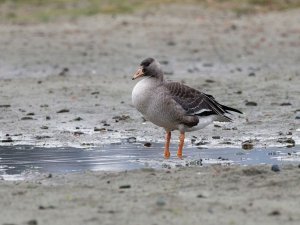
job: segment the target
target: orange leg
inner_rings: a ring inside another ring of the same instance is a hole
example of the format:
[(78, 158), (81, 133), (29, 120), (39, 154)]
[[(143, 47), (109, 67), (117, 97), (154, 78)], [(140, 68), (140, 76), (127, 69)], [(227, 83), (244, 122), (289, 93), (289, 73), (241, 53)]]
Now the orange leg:
[(167, 160), (170, 156), (170, 152), (169, 149), (171, 136), (171, 132), (169, 130), (166, 134), (166, 140), (165, 145), (164, 156)]
[(177, 154), (178, 158), (182, 159), (182, 151), (184, 144), (185, 137), (185, 133), (183, 132), (181, 132), (180, 135), (179, 140), (180, 140), (178, 149)]

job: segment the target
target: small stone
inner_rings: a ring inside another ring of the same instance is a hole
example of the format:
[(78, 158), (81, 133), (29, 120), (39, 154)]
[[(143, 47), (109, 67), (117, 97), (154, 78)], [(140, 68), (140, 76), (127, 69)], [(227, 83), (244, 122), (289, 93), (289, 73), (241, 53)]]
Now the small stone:
[(252, 101), (248, 101), (244, 104), (247, 106), (257, 106), (257, 103)]
[(76, 117), (76, 118), (72, 120), (74, 121), (79, 121), (84, 120), (80, 117)]
[(48, 126), (42, 126), (41, 129), (48, 129)]
[(47, 104), (43, 104), (39, 106), (42, 108), (46, 108), (50, 106)]
[(288, 106), (292, 105), (292, 104), (288, 102), (283, 102), (285, 103), (281, 103), (280, 106)]
[(84, 133), (80, 131), (76, 131), (73, 133), (75, 136), (79, 136), (84, 134)]
[(210, 79), (205, 80), (206, 83), (215, 83), (215, 81)]
[(247, 75), (249, 76), (253, 76), (257, 75), (253, 72), (252, 72)]
[(106, 128), (99, 128), (95, 127), (94, 130), (96, 132), (102, 131), (106, 131)]
[(218, 136), (212, 136), (212, 139), (220, 139), (222, 137)]
[(134, 137), (129, 137), (128, 139), (127, 137), (127, 142), (130, 143), (135, 143), (136, 142), (136, 138)]
[(242, 149), (246, 150), (250, 150), (253, 149), (254, 145), (252, 141), (251, 140), (247, 140), (247, 141), (242, 142)]
[(0, 105), (0, 108), (8, 108), (12, 106), (8, 104), (3, 104), (5, 105)]
[(51, 138), (50, 136), (44, 135), (39, 135), (34, 137), (38, 140), (44, 139)]
[(143, 144), (145, 145), (143, 146), (147, 147), (151, 147), (152, 144), (149, 142), (147, 142)]
[(1, 140), (2, 143), (9, 143), (13, 142), (13, 141), (11, 137), (6, 138), (8, 139)]
[(96, 92), (92, 92), (91, 95), (97, 95), (101, 93), (98, 91), (94, 91)]
[(61, 72), (59, 74), (60, 76), (64, 76), (69, 72), (69, 68), (65, 67), (66, 68), (63, 68)]
[(171, 46), (175, 46), (177, 44), (173, 41), (169, 41), (168, 40), (167, 45)]
[(46, 116), (46, 120), (50, 120), (52, 118), (50, 116)]
[(280, 138), (276, 141), (283, 144), (285, 143), (288, 144), (286, 147), (294, 147), (295, 145), (295, 140), (291, 139), (293, 138), (289, 138), (283, 137), (285, 138)]
[(279, 172), (280, 171), (280, 167), (276, 164), (274, 164), (273, 166), (272, 164), (271, 170), (275, 172)]
[(161, 198), (156, 201), (156, 205), (161, 207), (166, 205), (166, 201), (163, 199)]
[(122, 185), (118, 187), (120, 188), (118, 189), (127, 189), (131, 188), (131, 185)]
[(56, 112), (59, 113), (66, 113), (71, 111), (68, 109), (62, 109)]
[(38, 224), (37, 220), (33, 219), (34, 220), (29, 220), (27, 223), (27, 225), (38, 225)]
[(267, 215), (272, 216), (278, 216), (282, 213), (279, 212), (281, 211), (275, 210), (271, 212)]
[(33, 118), (28, 116), (24, 117), (22, 117), (21, 120), (33, 120)]
[(203, 63), (203, 67), (213, 67), (213, 63)]

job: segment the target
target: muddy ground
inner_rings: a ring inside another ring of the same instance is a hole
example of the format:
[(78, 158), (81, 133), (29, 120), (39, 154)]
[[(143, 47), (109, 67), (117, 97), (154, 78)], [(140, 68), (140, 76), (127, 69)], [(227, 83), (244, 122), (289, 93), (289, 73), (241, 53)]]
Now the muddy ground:
[[(249, 140), (256, 147), (283, 146), (299, 144), (300, 78), (300, 9), (238, 17), (233, 13), (203, 8), (198, 5), (169, 5), (137, 12), (133, 14), (112, 16), (104, 15), (78, 19), (71, 22), (31, 25), (0, 24), (0, 145), (19, 145), (95, 147), (105, 144), (125, 141), (134, 136), (136, 141), (163, 142), (164, 134), (163, 130), (144, 120), (131, 104), (131, 91), (136, 81), (130, 79), (142, 59), (150, 56), (158, 59), (163, 65), (168, 79), (180, 81), (212, 95), (222, 103), (242, 110), (245, 114), (233, 116), (234, 122), (227, 124), (214, 124), (203, 130), (188, 134), (186, 145), (204, 143), (203, 147), (241, 147), (243, 141)], [(269, 167), (211, 167), (191, 168), (156, 171), (150, 170), (117, 173), (90, 172), (68, 175), (41, 175), (25, 181), (0, 181), (0, 224), (115, 224), (120, 222), (130, 224), (241, 224), (299, 224), (299, 167), (286, 166), (278, 173), (271, 171)], [(176, 132), (172, 141), (177, 142)]]
[[(299, 99), (300, 89), (300, 43), (299, 10), (275, 12), (237, 17), (232, 13), (191, 6), (168, 5), (164, 7), (154, 8), (133, 14), (113, 16), (105, 15), (79, 19), (75, 21), (55, 24), (25, 25), (0, 25), (0, 38), (0, 139), (6, 144), (30, 144), (50, 146), (97, 146), (105, 143), (118, 142), (129, 137), (136, 137), (138, 141), (163, 142), (164, 131), (145, 121), (131, 105), (131, 90), (136, 82), (130, 79), (142, 59), (150, 56), (157, 58), (163, 65), (168, 79), (180, 81), (212, 95), (220, 102), (239, 109), (245, 113), (241, 116), (233, 116), (235, 122), (228, 124), (220, 124), (186, 135), (190, 141), (194, 135), (198, 141), (205, 139), (209, 146), (240, 146), (243, 141), (251, 139), (256, 146), (270, 146), (283, 145), (278, 142), (279, 138), (291, 138), (299, 142), (299, 117), (300, 103)], [(212, 139), (212, 136), (220, 136), (220, 139)], [(178, 142), (175, 134), (173, 141)]]

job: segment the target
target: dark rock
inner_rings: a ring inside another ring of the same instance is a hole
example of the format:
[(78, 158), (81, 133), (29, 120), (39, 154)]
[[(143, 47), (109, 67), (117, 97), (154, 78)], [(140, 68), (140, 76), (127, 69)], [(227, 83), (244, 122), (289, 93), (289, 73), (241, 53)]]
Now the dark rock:
[(221, 137), (219, 136), (213, 136), (210, 138), (215, 139), (221, 139)]
[(247, 106), (257, 106), (257, 103), (252, 101), (248, 101), (244, 104)]
[(205, 80), (206, 83), (215, 83), (215, 81), (210, 79)]
[(237, 91), (234, 93), (238, 94), (242, 94), (242, 91)]
[(97, 132), (102, 131), (106, 131), (106, 128), (100, 128), (94, 127), (94, 131)]
[(12, 106), (8, 104), (3, 104), (5, 105), (0, 105), (0, 108), (8, 108)]
[(13, 142), (13, 141), (11, 137), (6, 138), (8, 139), (1, 140), (2, 143), (9, 143)]
[(143, 146), (147, 147), (151, 147), (152, 144), (149, 142), (147, 142), (143, 144), (145, 145)]
[(64, 76), (69, 72), (69, 68), (65, 67), (66, 68), (63, 68), (61, 72), (59, 74), (60, 76)]
[(104, 123), (103, 126), (110, 126), (110, 124), (106, 123)]
[(42, 126), (41, 129), (48, 129), (48, 126)]
[(129, 137), (128, 139), (127, 137), (127, 142), (130, 143), (135, 143), (136, 141), (136, 137)]
[(280, 211), (276, 210), (275, 210), (271, 212), (267, 215), (272, 216), (277, 216), (281, 215)]
[(283, 102), (285, 103), (281, 103), (280, 106), (288, 106), (292, 105), (292, 104), (288, 102)]
[(115, 116), (111, 119), (114, 119), (116, 122), (121, 121), (125, 121), (131, 118), (129, 117), (131, 116), (126, 115), (122, 115), (120, 116)]
[(229, 159), (228, 158), (224, 158), (220, 156), (221, 157), (216, 158), (219, 160), (224, 161), (228, 161)]
[(28, 116), (34, 116), (36, 114), (32, 112), (25, 114)]
[(122, 185), (118, 187), (120, 188), (118, 189), (127, 189), (131, 188), (131, 185)]
[(80, 131), (76, 131), (73, 133), (75, 136), (79, 136), (84, 134), (84, 133)]
[(84, 120), (80, 117), (76, 117), (76, 118), (72, 120), (74, 121), (79, 121)]
[(251, 140), (247, 140), (247, 141), (242, 142), (242, 149), (246, 150), (250, 150), (253, 149), (254, 145), (252, 141)]
[(33, 219), (31, 221), (30, 219), (27, 223), (27, 225), (38, 225), (38, 224), (37, 220)]
[(39, 135), (34, 137), (38, 140), (44, 139), (51, 138), (50, 136), (44, 135)]
[(55, 209), (55, 207), (51, 205), (49, 206), (44, 206), (40, 205), (38, 209), (41, 210), (51, 209)]
[(271, 170), (275, 172), (279, 172), (280, 171), (280, 167), (276, 164), (275, 164), (271, 166)]
[(288, 144), (287, 147), (294, 147), (295, 145), (295, 140), (291, 139), (293, 138), (289, 138), (283, 137), (285, 138), (280, 138), (276, 141), (283, 144), (285, 143)]
[(253, 72), (252, 72), (247, 75), (249, 76), (253, 76), (257, 75)]
[(166, 205), (166, 203), (164, 199), (161, 198), (156, 201), (156, 205), (161, 207)]
[(173, 41), (169, 41), (168, 40), (167, 45), (171, 46), (175, 46), (177, 44)]
[(37, 84), (41, 84), (42, 82), (43, 81), (39, 80), (38, 79)]
[(50, 120), (52, 118), (50, 116), (46, 116), (46, 120)]
[(56, 112), (59, 113), (66, 113), (71, 111), (68, 109), (62, 109)]
[(33, 118), (28, 116), (24, 116), (26, 117), (22, 117), (21, 120), (33, 120)]
[(91, 95), (97, 95), (101, 93), (98, 91), (94, 91), (96, 92), (92, 92)]
[(39, 106), (42, 108), (46, 108), (50, 106), (47, 104), (43, 104)]
[(213, 63), (203, 63), (203, 65), (201, 66), (206, 67), (213, 67)]

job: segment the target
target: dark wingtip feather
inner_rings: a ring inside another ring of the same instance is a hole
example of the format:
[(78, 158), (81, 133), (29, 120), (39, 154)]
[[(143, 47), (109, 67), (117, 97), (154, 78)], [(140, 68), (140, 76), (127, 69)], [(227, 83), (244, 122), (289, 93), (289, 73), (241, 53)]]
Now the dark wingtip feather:
[[(236, 112), (242, 114), (244, 113), (236, 109), (223, 105), (222, 104), (222, 108), (227, 112), (228, 111), (231, 111)], [(229, 113), (231, 112), (228, 112), (228, 114)]]

